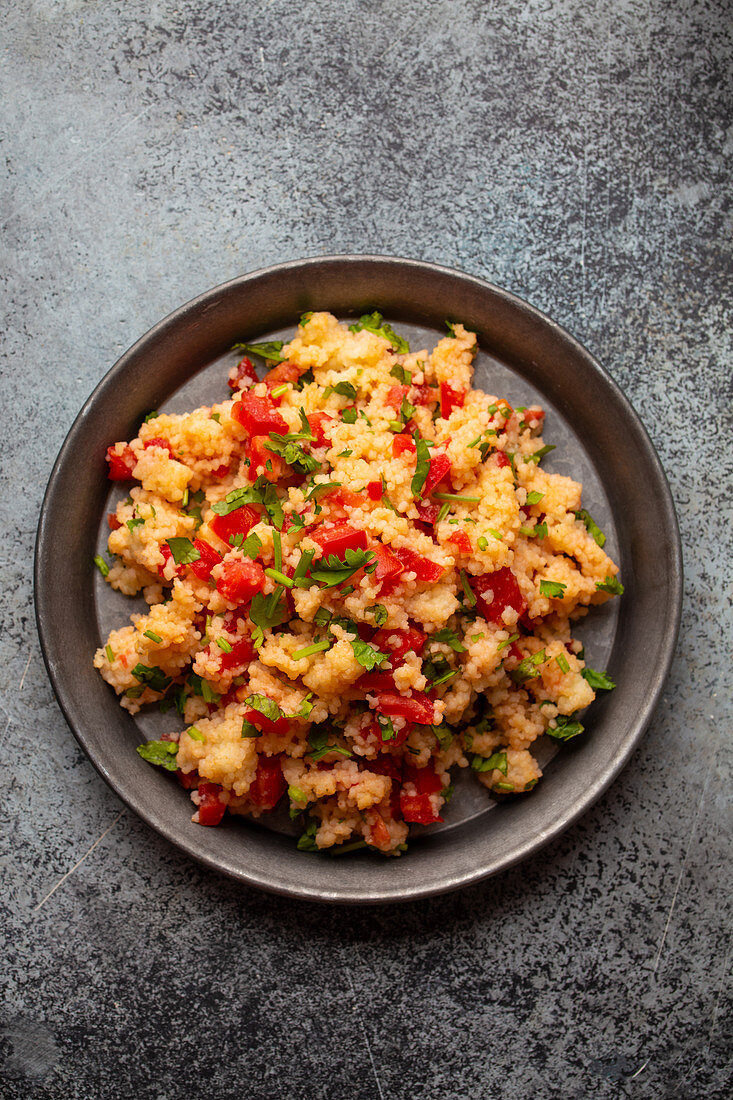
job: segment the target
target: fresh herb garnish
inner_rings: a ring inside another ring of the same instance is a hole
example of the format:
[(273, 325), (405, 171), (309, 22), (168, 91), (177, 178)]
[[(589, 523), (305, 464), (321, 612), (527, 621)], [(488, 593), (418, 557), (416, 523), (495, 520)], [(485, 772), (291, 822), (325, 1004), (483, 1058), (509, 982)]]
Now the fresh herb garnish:
[(222, 637), (216, 638), (216, 644), (223, 652), (230, 653), (234, 650), (230, 642)]
[(95, 555), (93, 559), (95, 565), (99, 570), (101, 574), (105, 579), (108, 575), (110, 570), (108, 565), (101, 555)]
[(262, 541), (256, 532), (251, 532), (240, 544), (239, 548), (245, 556), (253, 560), (257, 557), (262, 547)]
[(555, 719), (556, 727), (549, 727), (544, 731), (555, 740), (566, 741), (578, 735), (584, 731), (584, 726), (578, 721), (569, 716), (560, 715)]
[(224, 516), (229, 514), (246, 504), (259, 504), (263, 506), (275, 527), (281, 530), (284, 520), (284, 515), (281, 502), (274, 485), (261, 474), (253, 485), (232, 490), (225, 499), (212, 505), (212, 509), (216, 514)]
[(452, 743), (454, 735), (450, 727), (444, 721), (439, 725), (432, 724), (430, 727), (436, 738), (440, 747), (441, 751), (445, 751)]
[(382, 742), (386, 742), (395, 738), (397, 734), (392, 721), (390, 717), (382, 714), (377, 714), (376, 720), (380, 730)]
[(423, 674), (433, 687), (450, 680), (458, 674), (458, 670), (451, 669), (445, 656), (441, 654), (424, 662), (422, 668)]
[(526, 505), (533, 505), (539, 503), (543, 499), (545, 494), (537, 491), (532, 491), (527, 494)]
[(604, 591), (614, 595), (622, 595), (624, 591), (624, 585), (615, 577), (611, 576), (607, 576), (603, 582), (596, 582), (596, 589)]
[(145, 520), (139, 517), (137, 517), (130, 520), (126, 521), (126, 525), (131, 532), (138, 526), (144, 524)]
[(213, 690), (207, 680), (194, 673), (190, 673), (186, 681), (194, 694), (201, 695), (206, 703), (217, 703), (220, 699), (220, 694)]
[(326, 482), (322, 483), (314, 484), (305, 498), (306, 502), (313, 500), (317, 500), (341, 487), (341, 482)]
[(251, 620), (260, 631), (252, 636), (261, 644), (263, 639), (263, 630), (272, 629), (288, 620), (289, 614), (286, 601), (282, 595), (284, 589), (278, 585), (268, 597), (259, 591), (253, 598), (250, 607), (249, 616)]
[(594, 521), (589, 512), (585, 508), (575, 512), (575, 517), (583, 522), (588, 532), (593, 538), (597, 545), (602, 548), (605, 544), (606, 540), (606, 536)]
[(150, 740), (143, 744), (136, 746), (136, 750), (141, 757), (148, 762), (171, 771), (177, 771), (177, 760), (178, 744), (172, 741)]
[(358, 663), (364, 668), (369, 671), (389, 660), (389, 654), (381, 651), (358, 637), (350, 642), (355, 657)]
[(284, 345), (284, 341), (265, 341), (267, 342), (254, 343), (250, 344), (244, 343), (237, 343), (232, 346), (232, 351), (241, 351), (247, 354), (255, 354), (264, 359), (278, 363), (285, 361), (280, 354)]
[(469, 607), (476, 607), (477, 599), (470, 586), (467, 577), (466, 572), (463, 568), (460, 572), (460, 578), (465, 600)]
[(477, 772), (483, 773), (495, 770), (499, 770), (503, 775), (507, 775), (508, 766), (507, 755), (505, 751), (494, 752), (490, 757), (483, 757), (479, 755), (475, 755), (471, 762), (471, 769)]
[(357, 417), (357, 410), (354, 406), (350, 406), (343, 409), (340, 414), (343, 422), (349, 424), (355, 424)]
[(545, 455), (555, 449), (555, 445), (548, 445), (550, 444), (544, 446), (531, 455), (525, 457), (525, 462), (533, 462), (537, 465)]
[(311, 566), (311, 577), (324, 587), (334, 587), (346, 582), (361, 568), (365, 568), (367, 572), (372, 572), (377, 563), (376, 555), (370, 550), (345, 549), (343, 561), (335, 555), (321, 558), (315, 567)]
[(165, 675), (161, 668), (154, 666), (146, 666), (139, 662), (132, 670), (132, 674), (139, 683), (149, 687), (154, 691), (159, 692), (163, 692), (171, 682), (171, 678)]
[(190, 564), (199, 560), (201, 556), (200, 552), (196, 549), (191, 540), (185, 537), (173, 537), (166, 540), (176, 565), (185, 564)]
[(570, 670), (570, 667), (566, 655), (562, 653), (557, 655), (555, 659), (563, 674), (567, 674)]
[(354, 333), (364, 329), (387, 340), (398, 353), (409, 353), (409, 345), (407, 341), (396, 333), (390, 324), (384, 321), (382, 316), (379, 312), (375, 311), (370, 314), (362, 315), (357, 322), (349, 326), (349, 330)]
[(387, 609), (382, 604), (377, 604), (373, 607), (365, 610), (373, 615), (375, 626), (380, 627), (387, 623), (388, 615)]
[(447, 644), (450, 648), (459, 653), (466, 652), (466, 648), (460, 641), (456, 632), (452, 629), (445, 627), (431, 635), (429, 641), (431, 644), (435, 642), (440, 643)]
[(205, 741), (205, 737), (203, 733), (195, 726), (191, 726), (187, 731), (188, 736), (194, 741), (203, 742)]
[(412, 434), (416, 445), (416, 470), (411, 482), (411, 490), (414, 497), (421, 496), (430, 468), (430, 454), (429, 449), (424, 439), (416, 431)]
[(548, 660), (544, 649), (536, 653), (522, 659), (516, 669), (509, 673), (511, 679), (517, 684), (521, 684), (531, 679), (537, 678), (540, 674), (539, 666)]
[(411, 385), (412, 381), (412, 373), (400, 364), (395, 364), (390, 371), (390, 375), (396, 379), (402, 384), (407, 385)]
[(515, 633), (510, 635), (507, 639), (500, 641), (497, 646), (497, 652), (501, 652), (505, 648), (509, 646), (513, 643), (519, 639), (519, 633)]
[(315, 837), (317, 830), (318, 824), (315, 819), (311, 819), (308, 823), (304, 832), (299, 838), (296, 846), (299, 851), (312, 852), (318, 851)]
[(348, 399), (355, 401), (357, 397), (357, 392), (353, 384), (347, 381), (342, 381), (335, 384), (332, 388), (335, 393)]
[(587, 681), (593, 690), (603, 690), (608, 691), (613, 690), (616, 686), (615, 682), (609, 677), (607, 673), (594, 670), (590, 668), (584, 668), (581, 672), (581, 676)]
[(308, 657), (317, 653), (327, 651), (331, 648), (332, 642), (330, 639), (323, 639), (292, 653), (292, 659), (295, 661)]
[(540, 593), (544, 596), (552, 598), (563, 598), (567, 585), (562, 583), (544, 579), (540, 581)]
[(151, 630), (147, 630), (143, 632), (143, 636), (158, 644), (162, 643), (162, 638), (156, 633)]
[(268, 697), (259, 693), (254, 693), (244, 700), (245, 705), (261, 714), (270, 721), (274, 722), (282, 717), (282, 713), (278, 704)]
[(107, 659), (110, 664), (114, 662), (115, 658), (114, 652), (108, 643), (105, 647), (105, 652)]
[(451, 501), (461, 503), (479, 503), (481, 498), (472, 496), (466, 496), (458, 494), (444, 493), (434, 493), (433, 495), (436, 500)]
[(340, 746), (329, 744), (330, 728), (322, 726), (318, 726), (310, 730), (308, 738), (309, 744), (309, 750), (308, 754), (314, 762), (321, 759), (330, 752), (335, 752), (347, 758), (351, 757), (352, 753), (346, 748)]
[(160, 416), (159, 412), (153, 410), (148, 413), (144, 417), (142, 422), (147, 423), (151, 420)]

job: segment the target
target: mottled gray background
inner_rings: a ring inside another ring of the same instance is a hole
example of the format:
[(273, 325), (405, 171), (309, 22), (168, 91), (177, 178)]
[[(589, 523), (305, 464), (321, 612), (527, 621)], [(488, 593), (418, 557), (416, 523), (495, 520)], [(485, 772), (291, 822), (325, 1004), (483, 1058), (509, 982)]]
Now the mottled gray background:
[[(730, 1094), (729, 867), (731, 458), (730, 454), (731, 10), (725, 0), (532, 0), (344, 0), (340, 3), (26, 0), (3, 5), (0, 49), (4, 108), (2, 446), (3, 583), (0, 676), (4, 752), (2, 928), (6, 955), (0, 1023), (0, 1093), (7, 1098), (328, 1098), (334, 1100), (501, 1097), (722, 1097)], [(349, 251), (387, 253), (438, 261), (488, 278), (531, 300), (582, 339), (626, 390), (658, 446), (678, 504), (686, 558), (686, 603), (678, 651), (662, 705), (634, 761), (591, 812), (542, 854), (492, 881), (452, 896), (395, 909), (335, 910), (290, 902), (238, 887), (188, 862), (127, 812), (79, 751), (51, 694), (33, 625), (31, 559), (38, 511), (52, 462), (77, 409), (119, 354), (161, 316), (207, 287), (261, 266), (302, 256)]]

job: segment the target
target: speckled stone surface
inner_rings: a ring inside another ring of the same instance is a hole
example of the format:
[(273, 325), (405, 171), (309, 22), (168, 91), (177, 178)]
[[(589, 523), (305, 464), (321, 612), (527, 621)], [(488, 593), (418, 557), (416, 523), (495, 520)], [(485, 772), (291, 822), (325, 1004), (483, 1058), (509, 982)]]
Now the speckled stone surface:
[[(0, 1095), (9, 1098), (322, 1098), (332, 1100), (730, 1096), (730, 807), (731, 388), (730, 171), (732, 156), (730, 7), (721, 1), (481, 0), (344, 0), (340, 3), (29, 0), (4, 8), (0, 79), (3, 93), (2, 377), (2, 618), (0, 678), (4, 755)], [(63, 720), (46, 677), (32, 620), (32, 551), (39, 506), (53, 460), (78, 408), (120, 352), (177, 304), (239, 273), (300, 256), (351, 251), (395, 254), (436, 261), (483, 276), (529, 299), (579, 336), (625, 389), (651, 432), (678, 502), (686, 562), (686, 601), (677, 655), (657, 717), (632, 763), (590, 813), (537, 857), (491, 881), (457, 894), (395, 909), (335, 910), (283, 900), (238, 887), (188, 862), (127, 812), (82, 755)]]

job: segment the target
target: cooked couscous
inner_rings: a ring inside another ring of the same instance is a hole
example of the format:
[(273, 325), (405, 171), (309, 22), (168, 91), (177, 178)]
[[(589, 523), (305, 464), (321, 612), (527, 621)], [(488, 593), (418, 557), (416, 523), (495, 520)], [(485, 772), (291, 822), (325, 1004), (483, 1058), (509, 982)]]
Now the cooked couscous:
[(150, 610), (112, 633), (93, 661), (130, 713), (156, 702), (186, 727), (138, 747), (142, 756), (175, 772), (195, 804), (194, 822), (215, 826), (228, 812), (258, 817), (287, 798), (292, 818), (303, 825), (298, 847), (312, 851), (347, 844), (397, 854), (405, 849), (409, 826), (441, 822), (452, 791), (451, 768), (470, 768), (489, 791), (515, 795), (530, 791), (542, 775), (531, 748), (543, 733), (564, 741), (584, 729), (575, 715), (613, 682), (585, 665), (581, 644), (571, 637), (570, 621), (623, 590), (599, 529), (582, 506), (580, 483), (542, 470), (544, 410), (520, 407), (471, 387), (476, 335), (455, 323), (432, 351), (413, 351), (377, 313), (349, 325), (322, 311), (304, 316), (291, 343), (244, 346), (274, 364), (260, 381), (247, 354), (229, 374), (230, 398), (183, 415), (150, 414), (135, 439), (108, 448), (109, 477), (136, 483), (109, 516), (111, 564), (95, 559), (110, 585), (126, 595), (143, 594)]

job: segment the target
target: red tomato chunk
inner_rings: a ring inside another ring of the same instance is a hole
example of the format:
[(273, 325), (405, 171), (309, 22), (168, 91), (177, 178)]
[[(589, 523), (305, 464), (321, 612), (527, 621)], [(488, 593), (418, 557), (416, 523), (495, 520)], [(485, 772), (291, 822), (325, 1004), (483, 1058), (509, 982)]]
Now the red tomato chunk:
[(253, 708), (248, 708), (244, 714), (244, 718), (259, 730), (265, 733), (277, 735), (284, 735), (288, 732), (289, 726), (288, 719), (282, 716), (276, 719), (269, 719), (259, 711)]
[(198, 808), (199, 824), (207, 826), (216, 826), (220, 824), (226, 809), (226, 804), (219, 799), (223, 788), (219, 785), (212, 783), (201, 783), (198, 788), (199, 800)]
[(434, 562), (407, 548), (395, 548), (394, 552), (407, 571), (414, 572), (418, 581), (435, 582), (442, 576), (444, 571), (443, 567)]
[(380, 543), (375, 543), (372, 548), (377, 558), (377, 565), (373, 576), (376, 581), (383, 582), (396, 581), (396, 578), (404, 572), (404, 566), (391, 549)]
[(269, 398), (256, 396), (250, 393), (244, 393), (241, 399), (232, 406), (231, 414), (234, 419), (244, 427), (251, 436), (266, 435), (270, 432), (285, 434), (289, 431), (287, 424), (277, 409)]
[(410, 651), (421, 654), (428, 636), (414, 626), (403, 629), (380, 628), (374, 635), (371, 643), (382, 652), (389, 652), (393, 659), (392, 664), (401, 659)]
[(264, 588), (265, 580), (264, 570), (258, 562), (233, 560), (224, 562), (222, 569), (222, 574), (217, 581), (217, 589), (226, 599), (236, 604), (242, 604), (250, 602), (253, 596)]
[(255, 384), (258, 380), (255, 369), (250, 359), (246, 356), (229, 372), (228, 385), (232, 390), (245, 389)]
[(431, 766), (420, 769), (414, 768), (408, 765), (405, 769), (404, 781), (413, 783), (416, 789), (416, 794), (407, 794), (403, 789), (400, 795), (400, 805), (405, 822), (427, 825), (443, 820), (434, 809), (430, 796), (442, 790), (442, 783)]
[(252, 436), (248, 450), (248, 456), (250, 460), (248, 475), (250, 481), (254, 482), (261, 473), (268, 481), (275, 482), (281, 478), (289, 468), (280, 455), (275, 454), (267, 448), (272, 444), (269, 436), (258, 436)]
[(200, 557), (196, 562), (191, 563), (190, 567), (192, 572), (201, 580), (209, 580), (211, 576), (211, 572), (214, 566), (219, 563), (222, 559), (220, 554), (204, 540), (200, 539), (194, 539), (193, 544), (194, 548), (199, 551)]
[(108, 464), (108, 478), (111, 480), (128, 480), (132, 478), (137, 459), (129, 445), (125, 444), (124, 448), (121, 454), (116, 451), (114, 447), (108, 447), (106, 455), (106, 460)]
[(315, 437), (314, 445), (318, 447), (325, 446), (330, 446), (331, 442), (330, 435), (327, 431), (327, 427), (335, 423), (332, 417), (325, 413), (320, 412), (310, 413), (307, 419), (312, 432)]
[(211, 530), (229, 547), (231, 537), (241, 534), (245, 537), (259, 521), (261, 515), (253, 508), (247, 505), (243, 505), (226, 515), (215, 515), (210, 523)]
[(220, 651), (220, 669), (223, 671), (242, 666), (248, 665), (255, 653), (254, 647), (251, 641), (250, 637), (246, 636), (233, 643), (231, 652)]
[(347, 549), (358, 550), (367, 550), (367, 536), (365, 531), (356, 529), (345, 523), (328, 527), (325, 526), (313, 533), (312, 538), (321, 545), (324, 557), (333, 554), (341, 559)]
[[(158, 566), (158, 572), (161, 577), (164, 577), (164, 572), (169, 562), (174, 558), (167, 542), (163, 542), (159, 547), (161, 553), (164, 559), (163, 564)], [(176, 565), (173, 575), (178, 576), (182, 575), (184, 569), (184, 565)]]
[(144, 443), (144, 448), (149, 449), (153, 447), (156, 447), (167, 450), (171, 458), (175, 457), (173, 449), (169, 441), (161, 437), (155, 437), (148, 440)]
[(260, 754), (256, 773), (248, 793), (250, 798), (260, 809), (269, 810), (274, 808), (287, 789), (287, 785), (282, 773), (280, 756), (268, 757)]
[(446, 454), (439, 454), (431, 459), (429, 469), (421, 495), (425, 497), (436, 488), (438, 484), (442, 481), (450, 474), (452, 467), (450, 460)]
[(503, 611), (509, 606), (521, 616), (526, 613), (527, 607), (516, 578), (509, 567), (504, 567), (494, 572), (478, 577), (470, 577), (471, 587), (477, 599), (477, 608), (483, 617), (499, 626), (505, 626), (502, 616)]
[(378, 712), (391, 717), (401, 717), (410, 722), (426, 725), (430, 725), (435, 721), (434, 708), (432, 701), (424, 696), (417, 698), (385, 693), (379, 695), (376, 708)]
[(440, 388), (440, 394), (441, 416), (447, 418), (454, 408), (458, 408), (463, 407), (465, 399), (465, 393), (455, 389), (447, 383), (441, 381)]
[(449, 536), (448, 541), (454, 543), (460, 552), (467, 554), (472, 553), (472, 545), (469, 535), (464, 531), (460, 530), (454, 532)]
[(372, 481), (367, 483), (367, 494), (371, 500), (376, 501), (382, 500), (383, 489), (381, 481)]
[(393, 456), (398, 457), (406, 452), (416, 454), (416, 443), (412, 437), (404, 433), (393, 436), (392, 444)]

